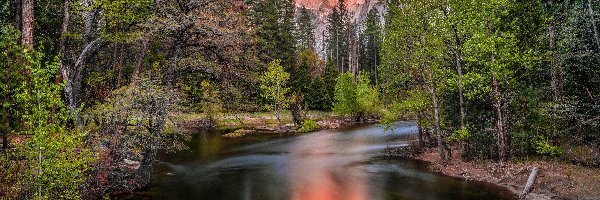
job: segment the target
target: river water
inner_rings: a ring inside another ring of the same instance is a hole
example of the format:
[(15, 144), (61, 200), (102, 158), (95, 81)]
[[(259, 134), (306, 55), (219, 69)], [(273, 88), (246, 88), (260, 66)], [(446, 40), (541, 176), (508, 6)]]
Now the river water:
[(378, 125), (373, 125), (335, 130), (328, 130), (295, 136), (248, 136), (236, 139), (224, 139), (219, 132), (198, 133), (190, 143), (190, 149), (163, 156), (157, 166), (149, 186), (141, 191), (124, 198), (129, 199), (191, 199), (214, 200), (374, 200), (385, 199), (516, 199), (513, 195), (507, 191), (488, 184), (466, 181), (429, 172), (425, 163), (406, 159), (394, 159), (384, 156), (382, 152), (386, 147), (407, 145), (409, 140), (415, 139), (416, 127), (412, 122), (399, 122), (388, 129)]

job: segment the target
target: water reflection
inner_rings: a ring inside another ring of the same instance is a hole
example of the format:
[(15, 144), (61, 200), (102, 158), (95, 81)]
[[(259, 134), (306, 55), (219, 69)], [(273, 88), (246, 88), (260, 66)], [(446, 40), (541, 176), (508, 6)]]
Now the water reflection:
[(423, 163), (407, 160), (392, 160), (381, 157), (381, 150), (390, 145), (406, 145), (406, 141), (415, 137), (416, 128), (413, 123), (399, 122), (391, 133), (378, 126), (370, 126), (345, 130), (325, 131), (293, 137), (248, 137), (237, 139), (222, 139), (219, 134), (210, 134), (200, 135), (191, 146), (192, 152), (182, 152), (164, 157), (165, 162), (160, 165), (148, 191), (128, 197), (134, 199), (144, 198), (151, 199), (250, 199), (267, 200), (273, 199), (308, 200), (356, 200), (391, 199), (514, 199), (509, 193), (500, 191), (497, 188), (482, 184), (463, 181), (427, 172)]

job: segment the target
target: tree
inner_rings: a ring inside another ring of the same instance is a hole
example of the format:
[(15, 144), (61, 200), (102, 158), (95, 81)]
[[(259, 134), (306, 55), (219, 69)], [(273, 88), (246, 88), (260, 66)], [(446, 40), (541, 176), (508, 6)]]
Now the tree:
[(294, 36), (295, 24), (294, 20), (295, 4), (290, 0), (253, 0), (249, 2), (250, 7), (248, 11), (251, 26), (256, 27), (256, 34), (258, 41), (257, 45), (259, 58), (264, 64), (276, 59), (280, 59), (283, 65), (289, 67), (293, 66), (294, 62), (294, 56), (296, 52), (296, 40)]
[(287, 85), (290, 76), (289, 73), (285, 72), (282, 66), (280, 60), (275, 60), (270, 62), (268, 66), (268, 70), (259, 78), (260, 83), (261, 95), (266, 99), (271, 102), (272, 106), (271, 109), (275, 111), (276, 117), (281, 127), (281, 111), (286, 108), (289, 104), (288, 95), (290, 89)]
[(34, 0), (22, 0), (21, 6), (22, 8), (21, 16), (22, 18), (21, 23), (22, 21), (22, 30), (21, 43), (29, 49), (32, 50), (34, 45), (33, 41), (34, 23)]
[(360, 73), (358, 77), (359, 79), (357, 83), (354, 79), (354, 74), (347, 72), (342, 74), (336, 79), (334, 103), (333, 106), (333, 111), (341, 115), (354, 117), (356, 121), (362, 120), (366, 117), (378, 115), (380, 111), (379, 94), (376, 88), (371, 85), (368, 74), (364, 73)]
[[(384, 81), (383, 87), (395, 94), (400, 96), (401, 101), (394, 104), (401, 105), (411, 101), (410, 105), (419, 105), (428, 104), (430, 112), (423, 110), (421, 106), (416, 106), (420, 109), (399, 109), (399, 111), (416, 112), (421, 126), (430, 125), (436, 138), (440, 158), (445, 161), (451, 159), (451, 153), (445, 142), (446, 136), (441, 126), (442, 122), (439, 87), (443, 82), (443, 68), (445, 49), (443, 34), (445, 30), (443, 26), (439, 26), (442, 22), (442, 13), (439, 9), (441, 1), (414, 1), (408, 0), (400, 2), (403, 6), (394, 7), (391, 11), (388, 19), (389, 23), (382, 50), (383, 57), (382, 76), (388, 76)], [(427, 91), (429, 98), (426, 102), (423, 96), (423, 91)], [(384, 75), (383, 72), (392, 72)], [(418, 101), (425, 101), (418, 104)], [(404, 89), (404, 91), (396, 91)]]
[(349, 34), (355, 34), (351, 31), (350, 22), (350, 15), (345, 3), (345, 0), (340, 0), (328, 16), (327, 20), (328, 24), (327, 29), (327, 37), (326, 41), (327, 45), (327, 53), (328, 57), (332, 59), (333, 63), (338, 67), (338, 72), (342, 73), (350, 70), (349, 62), (350, 50), (350, 41)]
[(355, 82), (352, 74), (348, 72), (342, 74), (336, 79), (335, 90), (335, 94), (334, 98), (333, 111), (337, 113), (342, 115), (357, 116), (359, 115), (360, 109), (358, 101), (357, 87), (357, 83)]
[[(3, 121), (1, 128), (4, 135), (4, 149), (9, 148), (6, 136), (9, 132), (13, 135), (29, 138), (21, 142), (13, 145), (14, 149), (10, 151), (3, 151), (3, 155), (0, 159), (0, 173), (4, 176), (2, 181), (12, 183), (1, 186), (8, 187), (8, 197), (19, 197), (43, 199), (50, 198), (79, 199), (81, 195), (79, 188), (84, 181), (89, 164), (93, 161), (93, 155), (84, 144), (83, 139), (84, 133), (77, 130), (69, 129), (67, 125), (71, 119), (71, 116), (59, 95), (63, 85), (53, 83), (54, 76), (59, 68), (57, 61), (42, 63), (43, 54), (39, 53), (25, 45), (17, 45), (19, 34), (17, 30), (10, 26), (4, 26), (0, 35), (0, 48), (6, 50), (0, 56), (7, 63), (1, 63), (0, 68), (2, 72), (0, 76), (0, 95), (3, 99), (1, 117)], [(30, 74), (22, 74), (26, 70)]]
[(311, 16), (310, 10), (305, 7), (301, 7), (299, 10), (299, 14), (296, 20), (297, 40), (298, 50), (302, 51), (305, 50), (313, 50), (314, 52), (315, 47), (314, 28)]
[(203, 80), (201, 83), (202, 99), (201, 108), (204, 112), (207, 118), (207, 119), (213, 126), (216, 125), (216, 121), (218, 116), (222, 109), (221, 102), (218, 91), (209, 81)]
[(377, 67), (379, 64), (381, 59), (380, 56), (380, 45), (382, 38), (382, 34), (381, 19), (379, 15), (379, 11), (376, 9), (372, 9), (368, 14), (365, 23), (364, 27), (366, 27), (362, 34), (360, 38), (361, 40), (360, 44), (362, 48), (360, 48), (361, 52), (359, 58), (361, 70), (368, 71), (371, 76), (371, 81), (377, 85), (378, 83), (378, 74)]

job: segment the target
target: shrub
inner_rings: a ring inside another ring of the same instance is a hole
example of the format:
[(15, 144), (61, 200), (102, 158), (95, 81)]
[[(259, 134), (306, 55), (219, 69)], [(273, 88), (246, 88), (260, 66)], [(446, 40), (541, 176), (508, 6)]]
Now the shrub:
[(303, 133), (316, 131), (320, 129), (320, 126), (313, 120), (308, 119), (303, 121), (299, 129), (299, 132), (303, 132)]
[(541, 155), (545, 155), (555, 157), (562, 155), (562, 152), (558, 146), (554, 146), (550, 144), (549, 144), (547, 140), (541, 137), (538, 137), (537, 140), (536, 140), (533, 142), (536, 153), (537, 153)]
[(334, 106), (333, 111), (341, 115), (356, 117), (362, 118), (362, 117), (379, 115), (381, 113), (381, 109), (378, 90), (370, 84), (369, 77), (367, 73), (360, 72), (357, 83), (354, 79), (354, 75), (349, 72), (340, 75), (336, 80), (334, 102)]

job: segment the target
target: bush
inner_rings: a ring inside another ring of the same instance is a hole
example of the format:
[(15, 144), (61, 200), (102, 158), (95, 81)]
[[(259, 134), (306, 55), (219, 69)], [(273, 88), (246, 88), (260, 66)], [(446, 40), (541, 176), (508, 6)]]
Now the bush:
[(549, 144), (544, 138), (540, 137), (538, 137), (538, 139), (534, 141), (534, 144), (535, 150), (538, 154), (543, 155), (555, 157), (563, 155), (562, 154), (562, 152), (558, 146), (554, 146)]
[(312, 132), (316, 131), (320, 129), (320, 126), (313, 120), (308, 119), (303, 121), (299, 129), (299, 132), (303, 132), (304, 133), (308, 132)]
[(358, 83), (354, 80), (354, 76), (349, 72), (345, 73), (340, 75), (336, 80), (334, 102), (334, 106), (333, 111), (341, 115), (356, 117), (362, 118), (361, 117), (378, 115), (381, 113), (381, 109), (378, 90), (370, 84), (369, 78), (368, 74), (360, 72)]
[(455, 142), (464, 141), (468, 140), (471, 136), (471, 135), (467, 129), (465, 128), (463, 129), (459, 129), (457, 130), (447, 138), (447, 142)]

